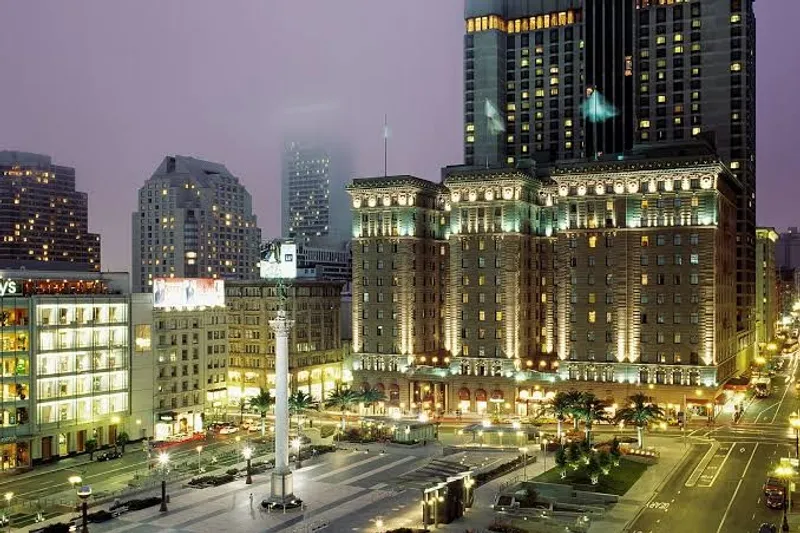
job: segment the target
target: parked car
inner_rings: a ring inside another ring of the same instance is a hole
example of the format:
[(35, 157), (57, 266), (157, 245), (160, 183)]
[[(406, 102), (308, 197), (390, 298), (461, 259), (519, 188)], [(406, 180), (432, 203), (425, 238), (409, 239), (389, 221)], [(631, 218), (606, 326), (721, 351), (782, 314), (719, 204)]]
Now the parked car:
[(777, 527), (775, 524), (767, 523), (763, 523), (759, 526), (758, 533), (777, 533)]
[(224, 435), (225, 434), (231, 434), (235, 433), (239, 431), (239, 428), (234, 426), (227, 426), (220, 429), (219, 433)]
[(98, 454), (96, 460), (100, 462), (108, 461), (120, 458), (122, 457), (122, 453), (117, 450), (110, 450), (105, 452)]

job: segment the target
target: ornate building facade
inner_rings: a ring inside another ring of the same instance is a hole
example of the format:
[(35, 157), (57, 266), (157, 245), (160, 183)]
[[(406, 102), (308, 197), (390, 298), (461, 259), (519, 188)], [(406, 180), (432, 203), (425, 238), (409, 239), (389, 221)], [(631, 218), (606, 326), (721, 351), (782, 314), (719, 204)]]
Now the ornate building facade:
[(538, 172), (515, 169), (446, 168), (439, 184), (408, 176), (356, 179), (349, 187), (353, 209), (353, 330), (354, 384), (386, 390), (389, 410), (416, 411), (527, 414), (533, 405), (564, 388), (588, 389), (614, 404), (640, 389), (676, 412), (694, 403), (702, 411), (723, 400), (721, 384), (747, 365), (736, 357), (735, 197), (741, 185), (719, 160), (706, 151), (684, 150), (669, 158), (652, 158), (646, 153), (588, 163), (556, 165)]

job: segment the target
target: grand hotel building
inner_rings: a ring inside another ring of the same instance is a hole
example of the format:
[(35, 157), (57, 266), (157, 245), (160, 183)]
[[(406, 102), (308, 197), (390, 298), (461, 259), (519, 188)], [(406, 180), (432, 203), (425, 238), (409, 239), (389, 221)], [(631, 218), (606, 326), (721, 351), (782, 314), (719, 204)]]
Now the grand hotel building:
[(527, 413), (533, 404), (567, 387), (588, 390), (613, 403), (642, 390), (670, 409), (704, 411), (723, 401), (722, 384), (748, 364), (736, 356), (736, 195), (742, 185), (706, 147), (695, 145), (655, 149), (587, 163), (564, 163), (537, 170), (454, 167), (444, 169), (440, 184), (409, 176), (356, 179), (348, 188), (353, 206), (353, 347), (355, 387), (378, 387), (386, 392), (389, 410), (412, 411)]

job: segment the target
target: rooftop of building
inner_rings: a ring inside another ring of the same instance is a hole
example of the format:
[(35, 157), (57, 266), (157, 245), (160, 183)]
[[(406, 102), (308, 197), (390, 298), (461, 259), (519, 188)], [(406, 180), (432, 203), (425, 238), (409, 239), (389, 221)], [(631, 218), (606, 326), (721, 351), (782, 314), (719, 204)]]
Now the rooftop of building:
[(489, 15), (496, 15), (506, 18), (515, 18), (561, 11), (565, 11), (569, 9), (582, 9), (583, 0), (465, 0), (464, 18)]
[(0, 166), (16, 166), (16, 165), (28, 167), (40, 168), (44, 169), (52, 166), (52, 160), (49, 155), (20, 151), (0, 151)]
[(301, 278), (264, 278), (256, 280), (225, 280), (225, 288), (242, 287), (269, 287), (281, 284), (285, 287), (290, 289), (293, 287), (332, 286), (344, 286), (345, 282), (342, 280), (337, 280), (310, 278)]
[(356, 178), (345, 188), (349, 191), (352, 190), (403, 187), (410, 187), (429, 191), (433, 193), (437, 193), (442, 191), (442, 185), (428, 180), (409, 175), (394, 175), (388, 176)]
[(184, 179), (189, 176), (198, 182), (201, 187), (209, 187), (213, 186), (212, 179), (216, 177), (220, 177), (228, 179), (236, 183), (239, 182), (238, 178), (231, 173), (225, 165), (196, 158), (190, 156), (174, 155), (176, 156), (166, 156), (150, 178), (163, 180), (165, 178), (171, 179), (173, 186), (184, 186)]

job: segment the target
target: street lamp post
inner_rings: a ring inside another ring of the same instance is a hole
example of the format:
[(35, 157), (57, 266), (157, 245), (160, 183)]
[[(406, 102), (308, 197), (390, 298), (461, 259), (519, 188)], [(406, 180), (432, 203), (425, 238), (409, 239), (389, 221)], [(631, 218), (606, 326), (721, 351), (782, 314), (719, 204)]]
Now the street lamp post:
[(92, 490), (90, 486), (86, 485), (78, 488), (77, 494), (80, 499), (82, 503), (82, 526), (81, 533), (88, 533), (88, 498), (92, 495)]
[(253, 452), (252, 448), (246, 447), (243, 451), (243, 455), (246, 460), (246, 479), (245, 484), (252, 484), (251, 463), (252, 456)]
[(159, 510), (161, 512), (167, 512), (168, 510), (167, 504), (166, 483), (166, 477), (168, 473), (169, 454), (165, 452), (161, 452), (159, 455), (158, 460), (160, 468), (162, 474), (161, 489), (161, 504)]
[(783, 515), (782, 531), (789, 531), (788, 518), (787, 519), (788, 507), (792, 504), (789, 496), (790, 484), (790, 480), (794, 474), (794, 471), (792, 467), (787, 465), (781, 465), (776, 468), (775, 475), (784, 481), (784, 492)]
[(797, 412), (793, 412), (790, 416), (790, 426), (794, 429), (795, 433), (795, 439), (796, 457), (800, 458), (800, 416)]
[(384, 524), (383, 520), (379, 517), (378, 519), (377, 517), (375, 524), (377, 532), (378, 533), (383, 533)]
[(204, 448), (200, 445), (199, 444), (196, 448), (196, 450), (198, 455), (197, 462), (198, 473), (202, 473), (201, 464), (201, 453), (203, 449)]
[(8, 527), (8, 531), (11, 532), (11, 514), (10, 509), (11, 501), (14, 495), (14, 492), (6, 492), (4, 496), (7, 503), (6, 520), (6, 524)]
[(527, 481), (527, 460), (528, 448), (526, 447), (522, 447), (518, 450), (523, 454), (523, 481)]
[(543, 464), (544, 470), (546, 473), (547, 469), (547, 466), (546, 466), (548, 447), (549, 442), (546, 438), (542, 441), (543, 449)]
[(293, 439), (292, 443), (295, 449), (296, 453), (296, 468), (298, 469), (302, 467), (301, 456), (300, 457), (301, 447), (301, 440), (298, 436), (297, 438)]

